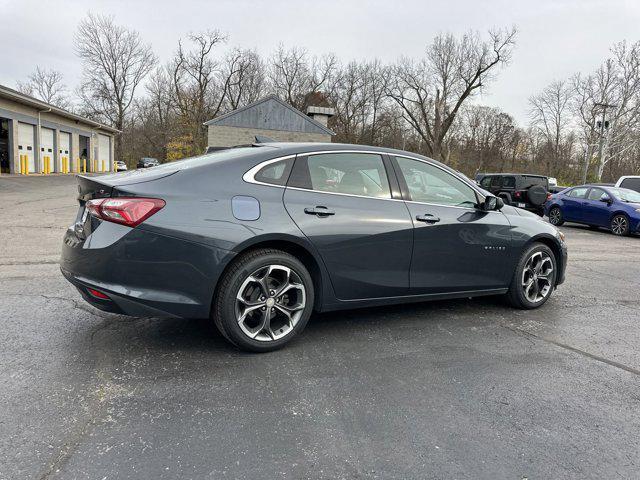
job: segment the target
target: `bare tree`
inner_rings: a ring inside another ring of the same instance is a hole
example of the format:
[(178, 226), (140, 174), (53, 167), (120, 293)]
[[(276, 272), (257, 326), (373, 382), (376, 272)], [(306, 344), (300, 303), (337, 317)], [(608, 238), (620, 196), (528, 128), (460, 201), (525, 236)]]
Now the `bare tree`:
[(326, 91), (335, 72), (338, 61), (333, 54), (310, 58), (305, 49), (296, 47), (286, 50), (281, 44), (270, 60), (269, 78), (271, 87), (277, 96), (302, 111), (306, 107), (305, 102), (307, 94), (322, 90)]
[[(82, 111), (104, 119), (120, 131), (124, 128), (126, 116), (134, 100), (136, 91), (141, 82), (153, 67), (156, 60), (150, 46), (144, 43), (137, 32), (115, 24), (113, 17), (90, 14), (80, 22), (75, 35), (75, 49), (83, 64), (83, 77), (79, 91), (83, 104), (79, 106)], [(121, 139), (119, 135), (116, 139), (116, 157), (121, 154)]]
[(529, 98), (531, 124), (535, 132), (541, 135), (545, 144), (544, 153), (547, 173), (554, 174), (566, 167), (572, 156), (573, 136), (571, 131), (573, 115), (571, 108), (574, 92), (570, 83), (563, 81), (555, 81), (546, 87), (538, 94)]
[(61, 108), (70, 108), (70, 103), (67, 94), (67, 86), (64, 84), (62, 72), (54, 70), (41, 69), (38, 65), (35, 72), (28, 77), (28, 81), (24, 83), (18, 81), (18, 90), (23, 93), (36, 97), (47, 103), (54, 105)]
[[(601, 180), (605, 167), (612, 158), (630, 150), (638, 140), (638, 131), (640, 127), (640, 41), (629, 46), (625, 41), (611, 47), (612, 56), (603, 63), (593, 74), (585, 76), (575, 75), (573, 83), (577, 93), (575, 107), (582, 129), (585, 145), (585, 174), (594, 155), (598, 151), (596, 177), (597, 182)], [(602, 118), (604, 113), (604, 121), (603, 125)]]
[(169, 67), (172, 78), (174, 102), (182, 123), (186, 131), (182, 133), (192, 137), (194, 152), (203, 150), (206, 143), (204, 122), (218, 115), (222, 108), (228, 86), (227, 80), (221, 86), (216, 83), (216, 77), (219, 67), (219, 61), (213, 57), (214, 48), (225, 41), (226, 37), (217, 30), (212, 30), (204, 32), (189, 34), (188, 39), (194, 47), (186, 51), (183, 45), (183, 41), (179, 42), (178, 49)]
[(418, 62), (405, 58), (392, 67), (389, 72), (391, 80), (386, 92), (402, 110), (405, 119), (423, 141), (428, 155), (447, 161), (448, 155), (445, 140), (459, 110), (465, 101), (472, 96), (491, 79), (496, 67), (509, 61), (515, 41), (516, 29), (509, 30), (489, 31), (489, 41), (482, 41), (477, 33), (467, 33), (459, 39), (450, 34), (436, 36), (434, 41), (427, 49), (426, 57)]
[(235, 48), (225, 56), (219, 75), (218, 83), (225, 89), (225, 111), (234, 110), (257, 100), (264, 94), (266, 78), (266, 68), (264, 63), (256, 51)]

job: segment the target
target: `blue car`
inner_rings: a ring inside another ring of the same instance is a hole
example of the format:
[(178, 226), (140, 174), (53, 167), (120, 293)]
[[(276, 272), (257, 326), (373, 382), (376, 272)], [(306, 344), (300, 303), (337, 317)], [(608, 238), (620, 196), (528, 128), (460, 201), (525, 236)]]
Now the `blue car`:
[(583, 185), (564, 190), (549, 197), (545, 204), (544, 212), (553, 226), (559, 226), (566, 222), (572, 222), (584, 224), (594, 227), (602, 227), (610, 229), (616, 235), (624, 236), (633, 233), (640, 233), (640, 193), (624, 188), (590, 185)]

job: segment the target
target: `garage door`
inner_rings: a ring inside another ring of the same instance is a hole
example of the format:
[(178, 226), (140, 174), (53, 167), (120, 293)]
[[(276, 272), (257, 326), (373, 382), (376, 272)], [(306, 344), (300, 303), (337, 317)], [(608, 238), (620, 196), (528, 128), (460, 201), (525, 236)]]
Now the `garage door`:
[(45, 167), (48, 163), (49, 172), (57, 171), (54, 164), (55, 160), (54, 147), (54, 132), (52, 129), (41, 127), (41, 135), (40, 139), (41, 143), (41, 156), (42, 170), (45, 171)]
[(27, 155), (28, 172), (35, 173), (35, 166), (34, 135), (35, 129), (34, 125), (27, 124), (18, 122), (18, 149), (19, 155)]
[(60, 170), (64, 173), (71, 173), (71, 155), (70, 150), (71, 138), (71, 134), (66, 132), (60, 132), (59, 135), (60, 144), (59, 147), (59, 156)]
[(110, 144), (110, 137), (103, 135), (98, 134), (99, 148), (99, 155), (98, 157), (99, 161), (99, 165), (98, 167), (99, 171), (111, 171)]

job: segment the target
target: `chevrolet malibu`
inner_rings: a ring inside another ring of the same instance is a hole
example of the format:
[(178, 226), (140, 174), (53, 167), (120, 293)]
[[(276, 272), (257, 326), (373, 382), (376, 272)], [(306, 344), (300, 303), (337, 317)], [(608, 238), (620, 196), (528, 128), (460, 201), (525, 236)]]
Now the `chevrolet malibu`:
[(408, 152), (358, 145), (265, 143), (235, 148), (148, 169), (97, 177), (78, 176), (79, 209), (74, 224), (65, 232), (60, 270), (90, 304), (102, 310), (136, 316), (172, 316), (188, 318), (211, 318), (223, 336), (242, 349), (261, 352), (280, 348), (303, 330), (312, 312), (485, 295), (503, 295), (515, 307), (529, 309), (541, 307), (564, 279), (567, 255), (563, 234), (531, 213), (505, 205), (459, 173), (434, 160)]

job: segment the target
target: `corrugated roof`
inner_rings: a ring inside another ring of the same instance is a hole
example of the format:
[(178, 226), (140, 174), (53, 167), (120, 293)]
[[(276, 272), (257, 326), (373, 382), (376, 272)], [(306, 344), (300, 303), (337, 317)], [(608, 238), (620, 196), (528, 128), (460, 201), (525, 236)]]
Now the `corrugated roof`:
[[(205, 122), (204, 125), (222, 125), (236, 127), (314, 133), (322, 133), (330, 135), (336, 134), (321, 123), (303, 113), (274, 95), (269, 95), (251, 104)], [(278, 108), (281, 112), (275, 112)]]
[(63, 117), (88, 124), (98, 129), (104, 130), (113, 133), (120, 133), (118, 129), (111, 127), (78, 115), (56, 106), (50, 104), (28, 95), (22, 93), (0, 84), (0, 97), (6, 98), (13, 101), (29, 106), (43, 110), (51, 109), (51, 112)]

